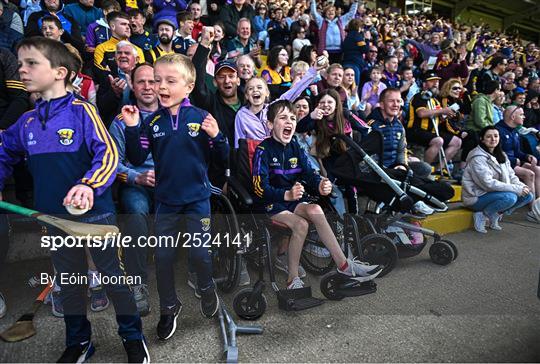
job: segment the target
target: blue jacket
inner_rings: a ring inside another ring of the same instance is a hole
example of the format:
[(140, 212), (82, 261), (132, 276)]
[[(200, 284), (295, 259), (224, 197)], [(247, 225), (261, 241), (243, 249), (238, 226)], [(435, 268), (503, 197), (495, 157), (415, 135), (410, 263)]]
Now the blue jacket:
[(144, 31), (143, 34), (132, 34), (130, 38), (129, 37), (130, 42), (134, 44), (140, 48), (144, 51), (148, 51), (159, 44), (159, 40), (155, 34), (150, 34), (148, 31)]
[(94, 6), (90, 7), (83, 7), (79, 2), (66, 5), (64, 9), (64, 14), (68, 15), (77, 21), (80, 27), (82, 36), (86, 36), (86, 31), (89, 25), (94, 22), (103, 17), (103, 13), (102, 10)]
[(373, 130), (381, 133), (383, 137), (383, 165), (387, 168), (392, 168), (398, 165), (407, 166), (406, 155), (406, 146), (407, 146), (404, 127), (400, 121), (396, 118), (392, 120), (385, 120), (379, 108), (376, 108), (368, 117), (368, 123)]
[(94, 206), (91, 212), (96, 214), (113, 213), (114, 209), (110, 186), (115, 179), (118, 162), (118, 154), (115, 144), (108, 133), (93, 105), (77, 98), (69, 92), (66, 96), (48, 101), (37, 101), (35, 109), (24, 113), (15, 124), (0, 134), (0, 190), (2, 190), (5, 182), (12, 172), (12, 166), (21, 160), (26, 156), (30, 172), (34, 180), (34, 191), (35, 209), (45, 213), (65, 214), (66, 210), (62, 203), (67, 193), (75, 184), (86, 184), (94, 189)]
[(151, 151), (154, 159), (156, 180), (155, 197), (157, 201), (169, 205), (180, 206), (209, 198), (211, 186), (208, 177), (208, 166), (212, 157), (223, 165), (227, 163), (229, 151), (229, 146), (225, 137), (221, 132), (215, 138), (211, 138), (200, 129), (202, 123), (208, 112), (192, 106), (187, 98), (183, 101), (176, 117), (172, 116), (166, 108), (162, 108), (150, 115), (140, 127), (125, 127), (126, 149), (128, 160), (135, 166), (143, 164)]
[(365, 62), (364, 58), (369, 49), (370, 42), (365, 40), (363, 32), (354, 31), (350, 31), (347, 35), (344, 40), (342, 45), (343, 55), (343, 65), (352, 64), (359, 65), (361, 69), (365, 66)]
[(512, 167), (516, 167), (516, 159), (518, 159), (522, 162), (526, 162), (528, 155), (522, 151), (521, 146), (519, 134), (516, 128), (512, 128), (503, 121), (501, 121), (494, 126), (499, 130), (500, 140), (500, 144), (502, 149), (507, 155)]
[(321, 178), (312, 168), (309, 163), (306, 153), (301, 147), (295, 137), (289, 144), (284, 145), (270, 137), (261, 142), (256, 149), (252, 163), (253, 188), (256, 198), (257, 205), (266, 205), (281, 202), (285, 202), (284, 197), (285, 192), (290, 189), (297, 182), (305, 181), (310, 189), (317, 191)]

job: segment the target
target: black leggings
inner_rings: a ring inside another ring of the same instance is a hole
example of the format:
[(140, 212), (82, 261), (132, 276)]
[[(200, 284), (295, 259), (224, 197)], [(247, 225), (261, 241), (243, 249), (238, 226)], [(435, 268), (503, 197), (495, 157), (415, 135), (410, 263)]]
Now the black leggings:
[[(420, 189), (432, 196), (443, 202), (451, 199), (454, 195), (454, 191), (451, 185), (448, 183), (440, 181), (433, 181), (427, 178), (413, 176), (410, 180), (411, 185)], [(363, 182), (358, 186), (359, 190), (358, 193), (376, 201), (388, 204), (396, 197), (396, 193), (386, 184), (382, 182), (373, 183), (369, 182)], [(392, 178), (399, 181), (404, 181), (406, 177), (406, 171), (393, 169), (394, 170), (386, 170), (387, 174)], [(422, 200), (422, 198), (412, 193), (409, 195), (416, 201)]]

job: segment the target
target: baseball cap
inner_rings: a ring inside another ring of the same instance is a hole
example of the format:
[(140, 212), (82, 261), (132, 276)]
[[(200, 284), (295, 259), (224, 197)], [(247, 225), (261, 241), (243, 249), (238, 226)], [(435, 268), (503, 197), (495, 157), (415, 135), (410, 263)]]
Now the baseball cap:
[(423, 75), (422, 79), (424, 82), (432, 80), (439, 80), (441, 79), (434, 70), (427, 70)]
[(220, 70), (224, 68), (228, 68), (236, 72), (238, 72), (235, 62), (233, 62), (228, 60), (219, 61), (215, 68), (215, 74), (219, 73)]

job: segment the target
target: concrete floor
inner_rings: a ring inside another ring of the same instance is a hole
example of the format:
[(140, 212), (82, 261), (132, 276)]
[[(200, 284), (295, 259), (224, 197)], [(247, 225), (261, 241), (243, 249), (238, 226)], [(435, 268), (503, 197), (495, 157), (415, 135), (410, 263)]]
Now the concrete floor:
[[(448, 236), (459, 248), (459, 258), (449, 266), (441, 267), (431, 263), (427, 249), (416, 257), (399, 261), (397, 267), (387, 277), (377, 280), (378, 292), (371, 295), (328, 302), (314, 309), (297, 313), (287, 313), (278, 309), (276, 297), (267, 289), (269, 309), (258, 322), (266, 329), (262, 336), (239, 336), (240, 362), (540, 362), (540, 301), (537, 296), (540, 255), (540, 226), (524, 221), (524, 214), (519, 214), (503, 221), (503, 231), (484, 235), (471, 231)], [(145, 333), (153, 362), (215, 362), (221, 359), (221, 340), (218, 322), (202, 318), (197, 301), (185, 283), (185, 270), (182, 266), (179, 270), (178, 290), (184, 306), (176, 334), (168, 342), (159, 342), (154, 334), (159, 315), (156, 309), (143, 320)], [(36, 316), (37, 335), (20, 343), (0, 343), (0, 362), (54, 362), (63, 351), (64, 335), (63, 320), (52, 317), (49, 306), (44, 306)], [(0, 321), (0, 331), (10, 326), (29, 306), (40, 290), (27, 287), (25, 282), (31, 275), (50, 269), (46, 259), (9, 264), (0, 280), (0, 288), (8, 300), (9, 314)], [(93, 339), (97, 349), (90, 362), (121, 362), (127, 360), (117, 333), (112, 307), (103, 312), (89, 314), (93, 327)], [(153, 308), (158, 307), (153, 270), (150, 281)], [(321, 297), (316, 276), (309, 279), (315, 295)], [(224, 299), (230, 307), (232, 295), (225, 295)], [(281, 283), (285, 278), (281, 273), (278, 277)]]

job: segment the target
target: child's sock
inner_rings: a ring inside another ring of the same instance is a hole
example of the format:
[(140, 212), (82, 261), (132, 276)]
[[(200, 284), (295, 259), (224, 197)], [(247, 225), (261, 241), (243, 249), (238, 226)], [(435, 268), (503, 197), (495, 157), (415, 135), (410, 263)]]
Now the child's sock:
[(98, 274), (99, 274), (97, 270), (90, 270), (89, 268), (88, 272), (89, 282), (89, 288), (91, 289), (99, 286)]

